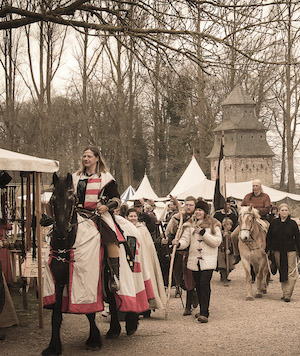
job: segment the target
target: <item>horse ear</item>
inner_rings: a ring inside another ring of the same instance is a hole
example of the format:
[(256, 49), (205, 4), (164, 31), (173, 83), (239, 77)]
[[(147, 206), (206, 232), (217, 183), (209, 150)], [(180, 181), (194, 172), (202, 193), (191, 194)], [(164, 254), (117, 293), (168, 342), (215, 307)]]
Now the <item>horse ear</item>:
[(69, 186), (72, 186), (73, 184), (73, 179), (71, 174), (69, 172), (67, 175), (67, 182)]
[(253, 208), (252, 203), (249, 208), (249, 211), (252, 211)]
[(54, 185), (55, 186), (57, 182), (59, 179), (59, 178), (56, 173), (57, 172), (53, 173), (52, 181), (52, 185)]

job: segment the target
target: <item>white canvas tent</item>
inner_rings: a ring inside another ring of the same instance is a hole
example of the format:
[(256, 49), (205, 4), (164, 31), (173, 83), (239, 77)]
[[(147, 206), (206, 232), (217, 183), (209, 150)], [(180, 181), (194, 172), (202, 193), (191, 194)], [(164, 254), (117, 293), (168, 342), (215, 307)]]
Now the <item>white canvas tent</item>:
[[(43, 203), (47, 203), (49, 202), (52, 195), (52, 192), (43, 192), (45, 193), (41, 194), (41, 202)], [(30, 200), (34, 199), (33, 198), (33, 194), (30, 195)], [(23, 199), (26, 200), (27, 198), (26, 194), (24, 197), (23, 195)], [(18, 199), (22, 199), (22, 196), (19, 196)]]
[(44, 159), (15, 152), (3, 149), (0, 149), (0, 170), (12, 171), (29, 172), (35, 174), (35, 190), (37, 199), (36, 204), (36, 213), (35, 211), (37, 226), (36, 234), (37, 232), (38, 256), (38, 277), (39, 281), (38, 285), (39, 303), (39, 326), (43, 328), (43, 306), (42, 281), (42, 240), (41, 227), (39, 222), (41, 217), (41, 197), (40, 180), (40, 176), (42, 172), (47, 173), (53, 173), (59, 170), (59, 162), (54, 160)]
[(196, 186), (205, 180), (206, 178), (195, 157), (193, 156), (191, 161), (179, 180), (170, 193), (170, 195), (174, 196), (178, 196), (182, 193), (186, 191), (187, 187), (192, 188)]
[(159, 200), (158, 196), (156, 194), (152, 188), (148, 178), (146, 174), (145, 174), (138, 188), (135, 193), (130, 199), (131, 201), (141, 199), (148, 199)]
[(120, 196), (122, 202), (125, 202), (131, 199), (131, 197), (135, 194), (135, 190), (134, 189), (130, 184), (129, 187), (125, 190), (121, 196), (121, 198)]
[[(215, 182), (207, 179), (200, 167), (194, 156), (193, 156), (190, 163), (173, 189), (170, 194), (177, 197), (179, 199), (184, 199), (188, 196), (201, 197), (208, 201), (212, 201), (214, 196)], [(245, 182), (226, 183), (226, 191), (227, 197), (232, 197), (238, 200), (242, 200), (246, 194), (252, 191), (252, 181)], [(300, 195), (285, 192), (271, 188), (267, 186), (263, 185), (263, 191), (269, 195), (272, 202), (279, 202), (287, 197), (296, 201), (300, 201)]]
[[(183, 199), (190, 195), (197, 197), (201, 197), (208, 201), (212, 201), (214, 196), (215, 182), (207, 179), (196, 186), (189, 188), (184, 192), (178, 195), (178, 199)], [(232, 197), (238, 200), (242, 200), (246, 194), (252, 191), (252, 181), (248, 181), (246, 182), (226, 183), (226, 191), (227, 197)], [(262, 185), (263, 191), (269, 195), (272, 202), (277, 202), (288, 197), (293, 200), (300, 201), (300, 195), (294, 194), (289, 193), (274, 189), (264, 185)]]

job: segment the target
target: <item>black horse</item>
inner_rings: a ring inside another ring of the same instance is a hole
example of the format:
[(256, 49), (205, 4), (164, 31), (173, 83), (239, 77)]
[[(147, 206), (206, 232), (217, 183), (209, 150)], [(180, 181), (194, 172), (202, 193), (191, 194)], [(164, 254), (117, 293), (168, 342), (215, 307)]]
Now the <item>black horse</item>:
[[(48, 347), (42, 353), (43, 356), (54, 355), (60, 355), (62, 352), (62, 345), (60, 337), (60, 329), (62, 321), (62, 299), (64, 286), (68, 286), (69, 278), (69, 267), (71, 260), (71, 251), (76, 239), (77, 229), (78, 224), (77, 219), (76, 200), (73, 188), (72, 176), (68, 173), (67, 178), (59, 178), (54, 172), (53, 179), (53, 184), (54, 188), (51, 200), (54, 218), (51, 242), (51, 247), (53, 256), (51, 260), (50, 267), (55, 283), (56, 302), (53, 306), (52, 321), (52, 336)], [(108, 288), (109, 271), (106, 263), (104, 269), (104, 278), (105, 290), (110, 309), (111, 318), (110, 327), (105, 338), (112, 339), (117, 338), (121, 332), (121, 328), (118, 317), (118, 312), (114, 295)], [(85, 344), (86, 349), (95, 351), (100, 349), (102, 344), (100, 332), (95, 322), (95, 313), (86, 314), (89, 321), (90, 327), (90, 331), (89, 336)], [(127, 335), (131, 335), (136, 331), (138, 323), (138, 314), (131, 312), (127, 312), (125, 318)]]

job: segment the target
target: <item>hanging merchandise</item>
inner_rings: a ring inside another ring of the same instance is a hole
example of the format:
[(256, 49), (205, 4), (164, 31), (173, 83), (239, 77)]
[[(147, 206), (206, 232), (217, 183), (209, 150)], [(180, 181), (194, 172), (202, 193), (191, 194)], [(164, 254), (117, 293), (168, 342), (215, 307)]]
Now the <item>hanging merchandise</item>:
[(0, 188), (4, 188), (12, 179), (12, 178), (7, 172), (3, 170), (4, 171), (0, 171)]

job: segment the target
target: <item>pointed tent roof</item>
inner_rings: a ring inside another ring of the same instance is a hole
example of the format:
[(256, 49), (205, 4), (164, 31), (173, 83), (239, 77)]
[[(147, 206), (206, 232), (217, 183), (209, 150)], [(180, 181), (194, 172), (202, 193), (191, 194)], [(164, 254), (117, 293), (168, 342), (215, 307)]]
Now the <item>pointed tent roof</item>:
[(206, 179), (206, 178), (196, 159), (193, 154), (192, 159), (190, 163), (175, 186), (174, 187), (170, 194), (174, 196), (177, 196), (188, 189), (193, 187), (197, 185)]
[(121, 198), (122, 202), (124, 202), (130, 199), (131, 199), (131, 198), (135, 193), (135, 192), (134, 188), (130, 185), (129, 186), (123, 193), (120, 198)]
[(145, 174), (143, 179), (135, 193), (130, 199), (130, 200), (147, 199), (151, 199), (155, 200), (159, 199), (152, 188), (148, 178), (146, 174)]

